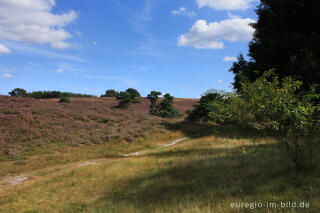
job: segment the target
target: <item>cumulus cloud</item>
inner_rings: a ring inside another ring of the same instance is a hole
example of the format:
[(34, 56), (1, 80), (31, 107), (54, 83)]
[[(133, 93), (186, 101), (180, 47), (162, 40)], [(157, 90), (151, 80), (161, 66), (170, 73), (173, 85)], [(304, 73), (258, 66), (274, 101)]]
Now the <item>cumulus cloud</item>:
[(74, 21), (77, 17), (77, 13), (74, 11), (70, 11), (66, 13), (56, 14), (52, 14), (52, 9), (55, 5), (55, 0), (0, 0), (0, 40), (5, 40), (18, 41), (39, 44), (50, 44), (54, 48), (63, 49), (67, 48), (71, 45), (65, 41), (71, 37), (71, 34), (64, 29), (66, 25)]
[(255, 20), (248, 18), (244, 19), (236, 17), (234, 18), (228, 19), (217, 22), (208, 23), (204, 20), (198, 20), (191, 28), (188, 33), (181, 35), (178, 39), (178, 46), (192, 46), (198, 49), (224, 49), (223, 39), (231, 42), (242, 41), (249, 41), (252, 37), (254, 30), (249, 24), (255, 22)]
[(197, 16), (195, 12), (193, 11), (188, 11), (185, 7), (181, 7), (177, 10), (175, 10), (171, 11), (172, 15), (184, 15), (189, 17), (190, 18), (195, 18)]
[(223, 61), (228, 62), (233, 62), (237, 61), (237, 58), (232, 56), (225, 56), (223, 59)]
[(251, 7), (250, 3), (255, 1), (257, 0), (197, 0), (197, 3), (200, 9), (201, 8), (207, 6), (210, 8), (217, 10), (245, 10)]
[(1, 44), (0, 45), (0, 54), (7, 54), (11, 53), (10, 49), (5, 46)]
[(219, 80), (216, 82), (220, 83), (223, 83), (223, 80)]
[(6, 78), (12, 78), (13, 77), (12, 74), (3, 74), (2, 76)]

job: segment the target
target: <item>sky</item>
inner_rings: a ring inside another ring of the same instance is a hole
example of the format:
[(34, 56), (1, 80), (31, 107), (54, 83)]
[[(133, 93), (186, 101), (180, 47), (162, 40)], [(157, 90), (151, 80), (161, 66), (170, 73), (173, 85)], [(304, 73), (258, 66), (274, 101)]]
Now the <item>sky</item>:
[(136, 88), (144, 97), (153, 90), (169, 93), (175, 97), (198, 98), (202, 93), (211, 88), (228, 91), (232, 91), (233, 74), (228, 72), (239, 53), (248, 54), (248, 43), (252, 38), (254, 31), (248, 23), (253, 23), (258, 19), (254, 11), (260, 1), (255, 0), (109, 0), (105, 1), (97, 0), (84, 1), (74, 0), (0, 0), (0, 94), (5, 95), (14, 88), (23, 88), (30, 92), (42, 90), (56, 90), (97, 95), (101, 95), (108, 89), (122, 91), (128, 88)]

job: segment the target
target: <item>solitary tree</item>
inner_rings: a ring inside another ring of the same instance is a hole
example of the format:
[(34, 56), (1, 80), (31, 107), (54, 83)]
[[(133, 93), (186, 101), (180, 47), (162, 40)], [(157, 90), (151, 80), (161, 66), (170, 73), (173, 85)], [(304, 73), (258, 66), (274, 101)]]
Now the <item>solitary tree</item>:
[(27, 91), (21, 88), (16, 88), (10, 92), (9, 93), (10, 96), (21, 97), (26, 97), (28, 96)]
[(180, 115), (177, 110), (174, 109), (173, 104), (174, 97), (168, 93), (164, 95), (164, 99), (159, 103), (159, 116), (164, 117), (168, 117), (172, 118), (175, 117), (179, 117)]
[(151, 103), (149, 108), (150, 108), (149, 112), (151, 113), (149, 114), (156, 115), (157, 113), (157, 103), (160, 95), (162, 95), (162, 93), (161, 92), (153, 91), (148, 95), (147, 99), (148, 98), (149, 99)]
[(109, 89), (111, 90), (107, 90), (105, 94), (105, 95), (102, 96), (104, 97), (116, 97), (118, 94), (118, 92), (113, 89)]
[(132, 101), (132, 98), (130, 93), (126, 92), (120, 92), (117, 97), (117, 98), (119, 101), (117, 108), (124, 109), (128, 109), (128, 108), (130, 105)]

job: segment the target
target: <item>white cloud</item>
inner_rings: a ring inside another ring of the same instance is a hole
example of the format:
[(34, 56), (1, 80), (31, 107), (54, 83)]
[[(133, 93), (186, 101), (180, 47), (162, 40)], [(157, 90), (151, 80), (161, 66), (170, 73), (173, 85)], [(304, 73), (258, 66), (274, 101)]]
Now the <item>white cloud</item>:
[(249, 18), (244, 19), (240, 18), (232, 18), (216, 22), (208, 23), (204, 20), (198, 20), (191, 28), (188, 33), (181, 35), (178, 39), (178, 46), (192, 46), (198, 49), (205, 49), (203, 48), (212, 49), (223, 49), (224, 45), (223, 40), (226, 40), (231, 42), (242, 41), (249, 41), (252, 37), (254, 30), (249, 24), (257, 21)]
[(1, 44), (0, 45), (0, 54), (7, 54), (11, 53), (10, 49), (5, 46)]
[(66, 25), (74, 21), (77, 17), (77, 13), (74, 11), (70, 11), (66, 13), (56, 14), (52, 14), (52, 9), (55, 5), (55, 0), (0, 0), (0, 39), (2, 40), (19, 41), (38, 44), (50, 44), (54, 48), (63, 49), (67, 48), (71, 45), (65, 42), (67, 39), (71, 38), (71, 34), (64, 29)]
[(223, 83), (223, 80), (219, 80), (216, 82), (220, 83)]
[(13, 77), (12, 74), (3, 74), (2, 76), (6, 78), (12, 78)]
[(237, 61), (237, 58), (232, 56), (225, 56), (223, 59), (224, 62), (233, 62)]
[(188, 11), (185, 7), (181, 7), (177, 10), (175, 10), (171, 11), (172, 15), (184, 15), (189, 17), (190, 18), (195, 18), (197, 16), (195, 12), (193, 11)]
[(64, 70), (60, 68), (60, 69), (57, 70), (56, 73), (63, 73), (64, 71)]
[(251, 7), (250, 3), (255, 1), (257, 0), (197, 0), (197, 3), (200, 9), (201, 8), (207, 6), (210, 8), (217, 10), (245, 10)]

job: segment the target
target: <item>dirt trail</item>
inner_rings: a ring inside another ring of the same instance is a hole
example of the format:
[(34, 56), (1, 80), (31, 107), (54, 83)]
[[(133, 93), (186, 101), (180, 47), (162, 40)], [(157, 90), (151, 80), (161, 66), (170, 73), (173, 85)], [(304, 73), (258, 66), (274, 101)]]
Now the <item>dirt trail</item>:
[(112, 159), (108, 158), (98, 159), (86, 161), (82, 161), (80, 162), (52, 167), (39, 170), (31, 172), (27, 174), (22, 174), (15, 176), (6, 176), (0, 178), (0, 193), (9, 189), (13, 187), (24, 183), (28, 181), (35, 181), (44, 177), (49, 177), (57, 175), (75, 169), (87, 166), (100, 164), (108, 161), (110, 162), (124, 158), (132, 157), (137, 156), (142, 156), (145, 154), (149, 154), (154, 152), (160, 149), (165, 148), (171, 147), (177, 144), (182, 141), (191, 140), (191, 137), (185, 137), (160, 146), (153, 149), (147, 150), (143, 150), (141, 151), (112, 158)]

